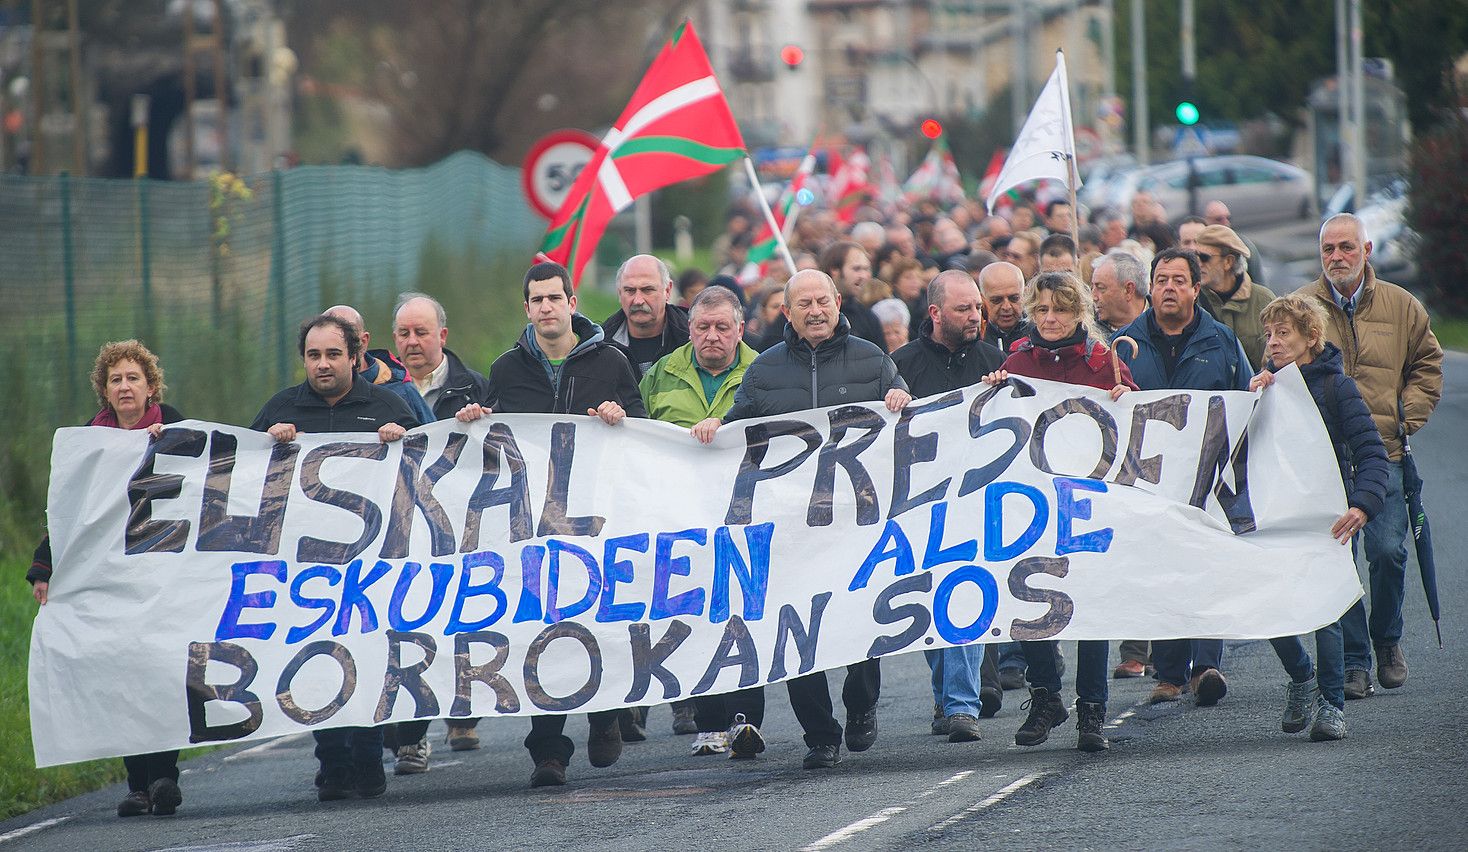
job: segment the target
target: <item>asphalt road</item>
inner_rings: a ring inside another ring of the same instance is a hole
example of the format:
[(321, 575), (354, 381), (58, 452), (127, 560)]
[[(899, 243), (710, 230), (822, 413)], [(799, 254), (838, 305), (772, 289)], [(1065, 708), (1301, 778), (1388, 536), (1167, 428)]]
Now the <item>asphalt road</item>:
[[(383, 799), (317, 804), (309, 738), (292, 738), (208, 755), (185, 764), (184, 804), (176, 817), (118, 820), (113, 811), (125, 790), (114, 786), (0, 824), (0, 850), (261, 850), (561, 848), (858, 849), (1088, 848), (1297, 849), (1468, 849), (1460, 804), (1468, 799), (1468, 764), (1464, 748), (1468, 586), (1462, 572), (1468, 527), (1457, 521), (1468, 502), (1468, 457), (1460, 443), (1468, 428), (1468, 355), (1449, 354), (1446, 399), (1415, 445), (1435, 526), (1446, 650), (1438, 650), (1411, 562), (1403, 646), (1412, 671), (1406, 687), (1347, 704), (1348, 740), (1318, 744), (1277, 730), (1286, 677), (1266, 642), (1232, 644), (1225, 660), (1231, 690), (1219, 707), (1145, 706), (1150, 680), (1112, 682), (1110, 752), (1092, 756), (1075, 751), (1075, 722), (1064, 724), (1039, 748), (1013, 746), (1023, 695), (1010, 691), (997, 718), (982, 721), (983, 742), (955, 745), (927, 734), (930, 705), (926, 666), (916, 653), (885, 661), (879, 740), (870, 752), (850, 756), (833, 771), (803, 772), (799, 732), (781, 687), (770, 690), (766, 755), (750, 763), (687, 754), (691, 737), (674, 737), (667, 708), (653, 710), (650, 741), (628, 746), (621, 761), (609, 769), (592, 769), (579, 749), (566, 788), (529, 790), (524, 719), (483, 723), (484, 748), (455, 754), (443, 747), (437, 723), (432, 769), (425, 775), (393, 779)], [(567, 730), (584, 743), (586, 721), (578, 716)]]

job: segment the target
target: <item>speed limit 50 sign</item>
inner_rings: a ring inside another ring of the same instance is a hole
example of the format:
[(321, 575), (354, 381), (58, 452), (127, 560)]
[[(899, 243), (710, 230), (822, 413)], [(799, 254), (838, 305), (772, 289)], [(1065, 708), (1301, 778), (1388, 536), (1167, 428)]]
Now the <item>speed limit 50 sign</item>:
[(592, 158), (601, 141), (586, 131), (572, 129), (554, 131), (537, 141), (527, 154), (523, 164), (522, 183), (525, 195), (531, 206), (548, 219), (554, 217), (584, 167)]

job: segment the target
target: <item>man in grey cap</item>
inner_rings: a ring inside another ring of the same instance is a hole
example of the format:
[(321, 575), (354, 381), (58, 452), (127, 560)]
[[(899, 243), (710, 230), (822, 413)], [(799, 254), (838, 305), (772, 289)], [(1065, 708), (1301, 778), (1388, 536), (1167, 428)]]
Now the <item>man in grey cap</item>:
[(1196, 251), (1202, 270), (1202, 299), (1207, 310), (1212, 316), (1235, 333), (1247, 356), (1251, 367), (1256, 373), (1264, 363), (1265, 330), (1259, 313), (1276, 295), (1251, 279), (1246, 266), (1251, 251), (1231, 228), (1221, 225), (1208, 225), (1198, 234)]

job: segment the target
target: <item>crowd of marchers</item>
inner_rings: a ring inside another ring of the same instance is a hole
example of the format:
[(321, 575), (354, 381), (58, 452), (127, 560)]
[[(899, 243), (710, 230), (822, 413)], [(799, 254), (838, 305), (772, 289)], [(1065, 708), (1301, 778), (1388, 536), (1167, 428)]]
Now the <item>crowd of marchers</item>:
[[(967, 203), (945, 211), (929, 201), (886, 215), (865, 207), (851, 223), (818, 211), (799, 219), (791, 246), (796, 270), (749, 264), (750, 216), (735, 212), (716, 244), (713, 276), (691, 268), (677, 276), (656, 256), (632, 256), (615, 273), (620, 310), (599, 323), (581, 314), (568, 270), (548, 261), (530, 266), (521, 285), (527, 325), (514, 345), (480, 373), (451, 352), (445, 308), (428, 293), (403, 293), (394, 309), (391, 349), (373, 347), (358, 311), (340, 304), (302, 322), (297, 343), (307, 380), (268, 399), (251, 426), (285, 443), (302, 433), (375, 431), (387, 443), (430, 421), (528, 412), (595, 417), (613, 426), (630, 416), (678, 424), (704, 444), (729, 422), (865, 400), (897, 412), (914, 399), (1019, 375), (1101, 388), (1115, 399), (1133, 390), (1268, 390), (1276, 370), (1298, 365), (1334, 447), (1349, 507), (1329, 531), (1343, 545), (1364, 551), (1367, 596), (1313, 636), (1313, 649), (1298, 636), (1271, 639), (1286, 674), (1280, 727), (1319, 742), (1346, 738), (1345, 702), (1406, 685), (1409, 667), (1400, 646), (1408, 527), (1401, 462), (1405, 439), (1425, 425), (1442, 393), (1442, 354), (1423, 305), (1405, 289), (1374, 276), (1369, 233), (1354, 215), (1333, 216), (1319, 231), (1320, 278), (1280, 297), (1264, 286), (1258, 249), (1229, 225), (1229, 209), (1218, 201), (1173, 229), (1155, 199), (1142, 191), (1129, 212), (1102, 211), (1090, 217), (1061, 200), (1036, 209), (1022, 202), (990, 215)], [(1015, 743), (1038, 746), (1074, 714), (1077, 749), (1104, 753), (1109, 680), (1155, 677), (1149, 701), (1216, 705), (1228, 692), (1222, 640), (1122, 641), (1114, 668), (1107, 641), (1078, 642), (1072, 702), (1064, 694), (1065, 666), (1056, 641), (1028, 641), (927, 650), (933, 701), (932, 720), (885, 720), (885, 724), (924, 724), (954, 744), (980, 740), (978, 720), (998, 713), (1008, 691), (1029, 690)], [(837, 711), (825, 671), (788, 680), (788, 699), (805, 736), (804, 768), (815, 771), (872, 748), (878, 737), (881, 660), (847, 666)], [(428, 721), (315, 730), (319, 800), (380, 797), (388, 786), (384, 754), (400, 777), (429, 771)], [(138, 340), (104, 345), (90, 377), (101, 407), (90, 426), (159, 431), (185, 416), (168, 404), (159, 360)], [(765, 751), (763, 687), (674, 703), (673, 732), (692, 736), (691, 754), (751, 759)], [(129, 790), (118, 816), (173, 814), (183, 801), (175, 751), (125, 757)], [(558, 713), (529, 719), (530, 786), (564, 785), (575, 748)], [(625, 743), (647, 738), (647, 708), (590, 713), (586, 757), (596, 768), (615, 764)], [(42, 539), (27, 577), (37, 603), (45, 605), (52, 573), (49, 540)], [(454, 751), (479, 748), (475, 719), (447, 719), (447, 743)]]

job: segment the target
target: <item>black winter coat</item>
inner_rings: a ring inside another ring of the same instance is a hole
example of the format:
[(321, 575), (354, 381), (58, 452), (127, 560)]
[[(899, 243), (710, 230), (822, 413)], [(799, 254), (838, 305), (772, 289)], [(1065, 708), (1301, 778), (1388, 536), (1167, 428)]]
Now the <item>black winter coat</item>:
[(953, 352), (944, 345), (932, 339), (932, 319), (925, 319), (921, 328), (921, 336), (911, 341), (892, 354), (892, 359), (914, 397), (926, 397), (977, 384), (986, 373), (998, 370), (1005, 357), (995, 346), (978, 339), (958, 350)]
[(354, 375), (352, 387), (335, 405), (330, 405), (310, 387), (309, 381), (280, 391), (264, 405), (250, 426), (252, 430), (264, 432), (277, 423), (291, 423), (302, 433), (373, 432), (388, 423), (395, 423), (407, 429), (422, 425), (403, 399), (389, 391), (369, 383), (359, 375)]
[(572, 316), (572, 330), (581, 341), (564, 360), (557, 385), (553, 386), (546, 364), (534, 341), (534, 330), (528, 326), (515, 346), (495, 360), (489, 371), (489, 407), (497, 413), (583, 414), (609, 400), (618, 402), (632, 418), (647, 416), (634, 368), (619, 348), (606, 341), (601, 327), (579, 313)]
[[(1343, 354), (1334, 344), (1327, 342), (1324, 351), (1310, 363), (1301, 367), (1301, 373), (1319, 410), (1335, 450), (1347, 492), (1348, 504), (1363, 511), (1369, 519), (1377, 516), (1383, 510), (1390, 474), (1387, 452), (1375, 424), (1354, 380), (1343, 372)], [(1274, 372), (1277, 368), (1268, 362), (1264, 369)]]
[(847, 403), (881, 401), (892, 387), (908, 390), (895, 365), (879, 345), (850, 335), (849, 326), (844, 316), (839, 319), (833, 337), (819, 344), (814, 351), (787, 324), (784, 340), (758, 356), (746, 371), (732, 407), (723, 418), (724, 422), (795, 412)]
[(452, 419), (459, 409), (471, 403), (487, 404), (489, 396), (489, 382), (484, 376), (466, 367), (460, 358), (448, 349), (443, 349), (444, 355), (449, 361), (445, 382), (432, 409), (436, 421)]
[[(664, 326), (658, 351), (653, 363), (690, 341), (688, 309), (670, 303), (666, 305)], [(632, 367), (636, 378), (640, 381), (643, 373), (638, 364), (633, 358), (628, 344), (627, 319), (624, 310), (619, 310), (604, 321), (600, 326), (606, 342), (620, 350)]]

